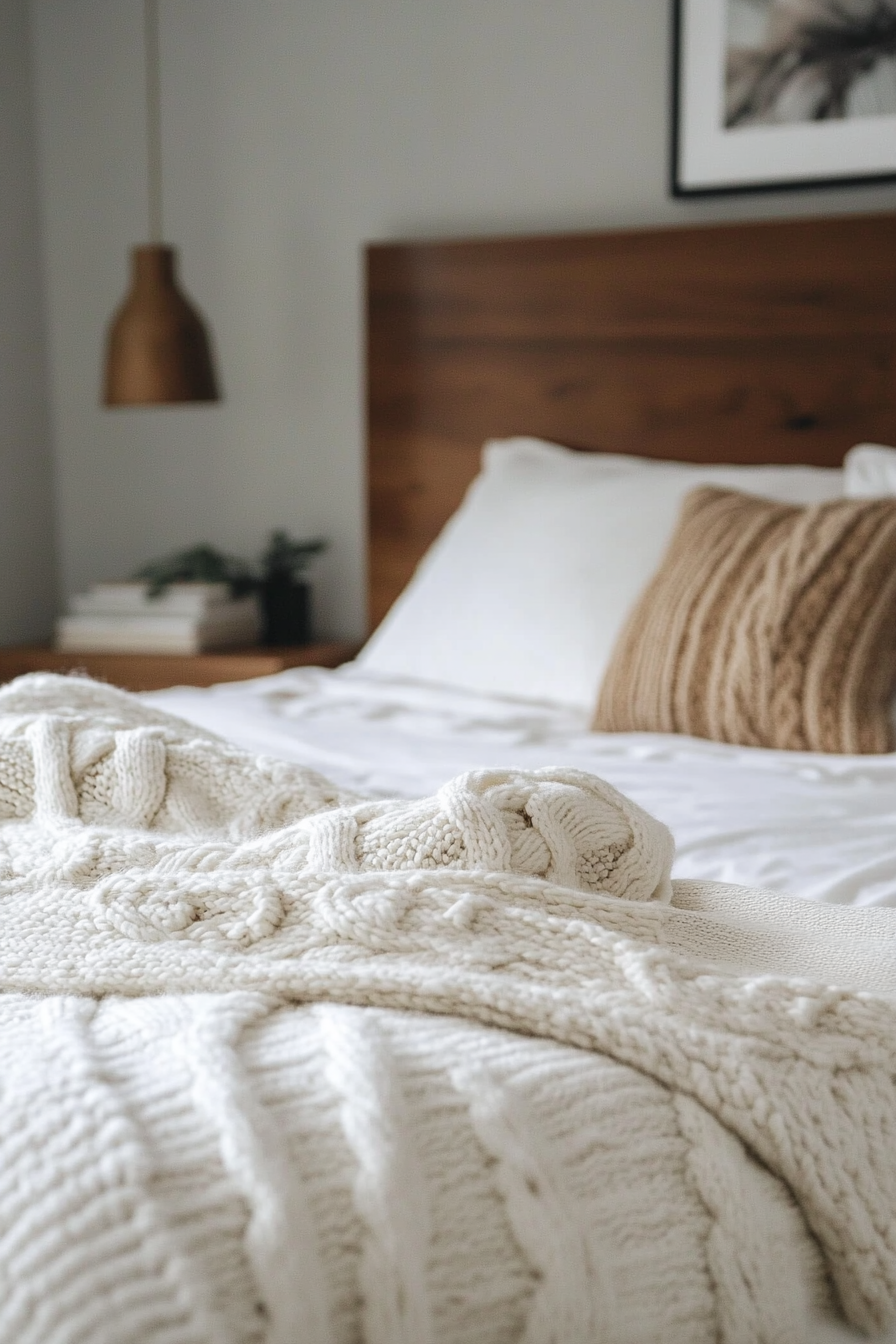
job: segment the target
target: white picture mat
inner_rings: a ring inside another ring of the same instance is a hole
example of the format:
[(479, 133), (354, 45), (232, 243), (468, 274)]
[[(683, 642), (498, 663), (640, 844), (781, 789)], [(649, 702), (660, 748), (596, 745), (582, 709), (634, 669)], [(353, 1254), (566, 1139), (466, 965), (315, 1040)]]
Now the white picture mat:
[(677, 182), (681, 189), (745, 186), (795, 181), (896, 173), (896, 115), (860, 117), (841, 121), (811, 122), (725, 129), (722, 109), (726, 45), (726, 5), (723, 0), (681, 0), (680, 16), (679, 123)]

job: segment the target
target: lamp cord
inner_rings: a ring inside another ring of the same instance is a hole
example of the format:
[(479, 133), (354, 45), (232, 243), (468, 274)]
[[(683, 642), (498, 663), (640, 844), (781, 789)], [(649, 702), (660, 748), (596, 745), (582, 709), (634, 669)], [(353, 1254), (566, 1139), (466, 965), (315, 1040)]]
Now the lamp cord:
[(149, 230), (151, 244), (160, 244), (163, 238), (162, 225), (161, 105), (159, 27), (158, 0), (144, 0), (144, 40), (146, 87), (147, 178)]

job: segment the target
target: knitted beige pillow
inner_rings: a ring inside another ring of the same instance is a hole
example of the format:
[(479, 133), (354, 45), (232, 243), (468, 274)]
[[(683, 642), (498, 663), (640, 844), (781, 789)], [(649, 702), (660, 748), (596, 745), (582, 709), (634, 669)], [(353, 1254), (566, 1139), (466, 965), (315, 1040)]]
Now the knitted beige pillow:
[(896, 673), (896, 499), (840, 500), (807, 507), (795, 507), (708, 486), (688, 494), (662, 565), (642, 595), (619, 638), (601, 689), (592, 728), (602, 731), (653, 731), (689, 734), (719, 741), (784, 749), (871, 754), (894, 749), (888, 704)]

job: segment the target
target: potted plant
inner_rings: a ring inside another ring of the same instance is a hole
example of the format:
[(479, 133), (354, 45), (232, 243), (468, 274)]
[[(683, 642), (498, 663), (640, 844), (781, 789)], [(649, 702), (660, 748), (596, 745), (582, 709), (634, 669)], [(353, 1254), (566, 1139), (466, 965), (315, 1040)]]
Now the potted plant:
[(320, 539), (302, 542), (293, 541), (284, 530), (274, 530), (261, 557), (261, 576), (258, 589), (262, 607), (264, 644), (271, 646), (288, 646), (308, 643), (311, 638), (311, 599), (310, 588), (304, 576), (311, 558), (325, 549), (327, 543)]
[(327, 547), (325, 540), (295, 541), (283, 530), (273, 530), (256, 568), (244, 561), (204, 543), (145, 564), (133, 577), (147, 581), (149, 596), (159, 596), (173, 583), (189, 582), (228, 583), (232, 596), (239, 597), (253, 592), (258, 595), (263, 623), (263, 643), (269, 646), (293, 646), (308, 643), (311, 638), (311, 612), (310, 589), (304, 575), (310, 560)]
[(171, 584), (184, 582), (227, 583), (234, 598), (257, 590), (258, 584), (248, 564), (207, 544), (203, 543), (147, 563), (136, 572), (133, 578), (147, 581), (147, 596), (160, 597)]

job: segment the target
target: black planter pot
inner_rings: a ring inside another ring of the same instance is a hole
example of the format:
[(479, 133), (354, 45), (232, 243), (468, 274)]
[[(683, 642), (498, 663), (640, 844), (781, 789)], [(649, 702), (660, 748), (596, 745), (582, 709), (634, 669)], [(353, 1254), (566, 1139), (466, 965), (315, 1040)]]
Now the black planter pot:
[(263, 643), (268, 646), (295, 646), (309, 643), (311, 639), (311, 597), (309, 585), (286, 578), (274, 578), (266, 581), (261, 585), (260, 593), (263, 621)]

